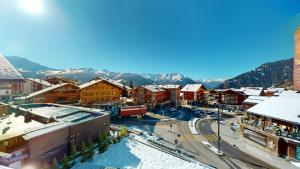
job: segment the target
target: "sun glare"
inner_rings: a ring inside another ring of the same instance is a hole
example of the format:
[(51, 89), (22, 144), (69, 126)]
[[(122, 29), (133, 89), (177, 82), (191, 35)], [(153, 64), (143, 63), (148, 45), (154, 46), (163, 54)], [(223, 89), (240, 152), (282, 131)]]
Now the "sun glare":
[(42, 1), (43, 0), (20, 0), (20, 4), (23, 9), (24, 10), (29, 13), (31, 14), (35, 14), (35, 15), (43, 13), (44, 9), (44, 7)]

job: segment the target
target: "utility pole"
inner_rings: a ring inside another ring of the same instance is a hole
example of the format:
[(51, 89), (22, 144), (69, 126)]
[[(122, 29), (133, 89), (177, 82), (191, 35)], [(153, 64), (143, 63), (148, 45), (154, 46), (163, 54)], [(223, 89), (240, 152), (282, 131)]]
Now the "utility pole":
[(217, 138), (218, 142), (218, 153), (220, 153), (220, 139), (221, 141), (220, 132), (220, 109), (219, 111), (220, 107), (220, 103), (218, 103), (218, 116), (217, 120), (218, 126), (218, 140)]

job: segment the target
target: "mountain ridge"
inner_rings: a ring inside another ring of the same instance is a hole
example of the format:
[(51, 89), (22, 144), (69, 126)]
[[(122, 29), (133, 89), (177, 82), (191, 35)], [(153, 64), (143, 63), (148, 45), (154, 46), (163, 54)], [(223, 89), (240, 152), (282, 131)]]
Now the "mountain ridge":
[(50, 76), (61, 76), (72, 79), (76, 79), (83, 83), (88, 81), (96, 77), (110, 78), (111, 79), (128, 84), (133, 81), (134, 86), (139, 86), (144, 85), (155, 84), (159, 85), (172, 84), (184, 85), (188, 84), (203, 83), (209, 88), (213, 88), (222, 82), (221, 81), (203, 82), (198, 81), (179, 73), (165, 73), (157, 74), (145, 73), (141, 74), (137, 73), (133, 73), (115, 72), (104, 69), (98, 70), (91, 68), (78, 68), (62, 69), (58, 69), (47, 67), (31, 61), (25, 58), (20, 57), (16, 56), (7, 56), (7, 58), (21, 73), (25, 78), (44, 78)]
[(260, 87), (265, 87), (265, 88), (273, 86), (278, 87), (276, 86), (281, 86), (285, 84), (292, 84), (293, 78), (293, 58), (288, 58), (290, 59), (285, 59), (277, 61), (265, 63), (252, 70), (248, 71), (230, 79), (225, 80), (223, 83), (218, 86), (218, 88), (239, 88), (244, 86), (255, 87), (259, 86)]

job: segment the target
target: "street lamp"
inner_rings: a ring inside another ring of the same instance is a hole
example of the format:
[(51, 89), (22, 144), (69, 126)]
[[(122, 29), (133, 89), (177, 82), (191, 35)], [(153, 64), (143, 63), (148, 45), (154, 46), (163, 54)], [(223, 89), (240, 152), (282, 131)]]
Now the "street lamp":
[(218, 142), (218, 153), (220, 153), (220, 139), (221, 141), (220, 133), (220, 103), (218, 103), (218, 116), (217, 120), (218, 126), (218, 140), (217, 138)]

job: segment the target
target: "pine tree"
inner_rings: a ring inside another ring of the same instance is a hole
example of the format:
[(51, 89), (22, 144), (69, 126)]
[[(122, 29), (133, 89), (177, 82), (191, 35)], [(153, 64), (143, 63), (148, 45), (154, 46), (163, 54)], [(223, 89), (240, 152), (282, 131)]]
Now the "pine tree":
[(49, 164), (45, 161), (41, 169), (50, 169), (50, 168)]
[(89, 160), (93, 159), (94, 153), (94, 144), (90, 138), (89, 137), (88, 144), (88, 150), (87, 155), (88, 159), (91, 159)]
[(126, 86), (124, 82), (123, 83), (123, 88), (122, 93), (122, 97), (128, 97), (128, 94)]
[(83, 141), (81, 145), (81, 150), (80, 155), (81, 153), (81, 162), (85, 162), (87, 160), (86, 151), (87, 150), (85, 142)]
[(67, 155), (65, 153), (64, 156), (62, 160), (62, 165), (61, 169), (69, 169), (69, 159)]
[(129, 83), (129, 86), (132, 90), (134, 88), (133, 83), (131, 80)]
[(77, 149), (75, 145), (76, 144), (72, 144), (71, 157), (70, 155), (71, 160), (74, 160), (76, 157), (77, 153)]
[(104, 153), (107, 149), (109, 145), (109, 139), (107, 135), (103, 134), (99, 137), (99, 145), (98, 150), (99, 154)]
[(59, 169), (57, 159), (55, 158), (52, 163), (52, 169)]

